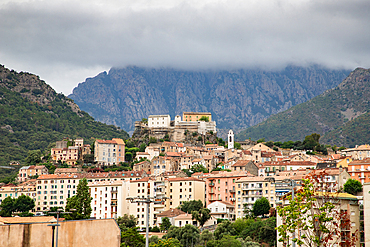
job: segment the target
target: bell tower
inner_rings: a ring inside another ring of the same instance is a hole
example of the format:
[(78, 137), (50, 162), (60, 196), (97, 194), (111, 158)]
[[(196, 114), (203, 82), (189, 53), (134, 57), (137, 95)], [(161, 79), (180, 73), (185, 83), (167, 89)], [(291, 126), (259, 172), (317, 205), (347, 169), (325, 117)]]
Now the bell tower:
[(234, 149), (234, 134), (232, 130), (229, 130), (228, 137), (228, 149)]

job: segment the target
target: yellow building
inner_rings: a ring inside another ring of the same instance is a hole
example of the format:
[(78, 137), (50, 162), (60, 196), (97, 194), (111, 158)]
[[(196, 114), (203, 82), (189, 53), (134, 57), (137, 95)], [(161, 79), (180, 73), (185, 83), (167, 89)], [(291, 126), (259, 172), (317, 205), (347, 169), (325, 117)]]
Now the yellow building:
[(24, 195), (31, 197), (35, 202), (36, 200), (36, 188), (34, 184), (35, 183), (24, 183), (22, 186), (22, 184), (17, 186), (15, 185), (7, 185), (0, 187), (0, 204), (6, 197), (10, 197), (14, 199), (17, 199), (19, 196)]
[(353, 161), (351, 157), (344, 157), (346, 158), (342, 158), (337, 164), (337, 168), (341, 168), (339, 167), (345, 168), (349, 166), (347, 165)]
[(194, 122), (199, 121), (200, 118), (204, 117), (208, 117), (208, 120), (211, 121), (212, 121), (212, 114), (208, 112), (183, 112), (183, 121), (187, 121)]

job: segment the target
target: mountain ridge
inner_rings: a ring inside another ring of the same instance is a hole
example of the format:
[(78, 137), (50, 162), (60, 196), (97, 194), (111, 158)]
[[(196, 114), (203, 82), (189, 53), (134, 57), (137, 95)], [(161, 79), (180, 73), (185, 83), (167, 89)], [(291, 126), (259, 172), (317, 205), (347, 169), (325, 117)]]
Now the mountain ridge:
[[(370, 132), (364, 131), (363, 121), (358, 122), (363, 118), (368, 119), (370, 104), (370, 69), (357, 68), (335, 88), (326, 91), (320, 95), (304, 103), (295, 106), (286, 111), (274, 115), (257, 125), (249, 128), (239, 133), (236, 137), (239, 141), (248, 138), (263, 138), (274, 141), (302, 140), (304, 136), (315, 132), (322, 135), (321, 141), (328, 144), (337, 145), (354, 146), (356, 143), (367, 142), (370, 136)], [(355, 126), (362, 126), (362, 131), (355, 131)]]
[(113, 68), (108, 72), (103, 72), (92, 78), (88, 78), (73, 89), (73, 93), (69, 95), (79, 107), (93, 116), (99, 121), (117, 125), (127, 130), (133, 130), (135, 121), (140, 120), (152, 114), (169, 114), (173, 117), (185, 111), (204, 111), (211, 112), (220, 129), (239, 129), (254, 125), (262, 121), (272, 114), (288, 109), (292, 106), (306, 101), (328, 89), (334, 87), (348, 75), (349, 71), (343, 70), (331, 70), (316, 66), (305, 68), (290, 66), (280, 71), (249, 70), (245, 69), (233, 70), (191, 71), (162, 68), (158, 69), (129, 66), (124, 68)]

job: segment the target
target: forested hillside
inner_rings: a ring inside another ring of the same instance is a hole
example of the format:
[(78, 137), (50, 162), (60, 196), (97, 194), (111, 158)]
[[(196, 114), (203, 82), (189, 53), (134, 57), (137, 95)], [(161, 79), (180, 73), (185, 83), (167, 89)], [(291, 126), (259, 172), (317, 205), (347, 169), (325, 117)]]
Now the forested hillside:
[(321, 142), (333, 145), (350, 147), (359, 144), (368, 143), (370, 139), (369, 117), (370, 105), (370, 70), (359, 68), (355, 70), (340, 84), (336, 88), (329, 90), (307, 102), (295, 106), (281, 113), (272, 116), (258, 125), (249, 128), (237, 135), (237, 140), (243, 140), (249, 138), (255, 139), (264, 138), (267, 140), (278, 141), (300, 140), (312, 133), (317, 133), (321, 135)]
[(0, 161), (0, 165), (8, 165), (10, 161), (23, 161), (29, 150), (46, 149), (54, 142), (66, 138), (84, 138), (87, 143), (92, 143), (95, 138), (103, 138), (108, 139), (116, 137), (126, 139), (128, 138), (128, 134), (124, 131), (114, 126), (101, 123), (96, 121), (85, 112), (80, 110), (76, 104), (70, 99), (61, 94), (56, 93), (54, 90), (37, 76), (29, 73), (17, 72), (9, 70), (0, 65)]

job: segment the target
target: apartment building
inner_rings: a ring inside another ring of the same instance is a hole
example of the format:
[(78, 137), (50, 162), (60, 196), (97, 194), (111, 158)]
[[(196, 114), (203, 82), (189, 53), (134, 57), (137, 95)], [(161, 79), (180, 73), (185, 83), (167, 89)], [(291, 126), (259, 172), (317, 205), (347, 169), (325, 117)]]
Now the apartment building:
[(95, 182), (89, 182), (88, 185), (92, 199), (91, 205), (92, 209), (91, 217), (98, 219), (115, 218), (121, 217), (125, 214), (129, 214), (129, 202), (125, 199), (130, 196), (130, 190), (129, 181), (97, 181)]
[(169, 185), (169, 195), (170, 201), (166, 202), (167, 209), (172, 208), (176, 208), (181, 205), (186, 201), (196, 200), (200, 200), (205, 203), (205, 181), (198, 179), (194, 177), (182, 177), (180, 178), (169, 178), (166, 180)]
[(363, 160), (369, 158), (370, 158), (370, 146), (369, 144), (365, 144), (365, 145), (356, 146), (355, 148), (351, 148), (343, 150), (341, 151), (347, 156), (352, 157), (353, 160)]
[(36, 187), (36, 211), (47, 211), (51, 208), (56, 206), (64, 208), (67, 202), (67, 198), (69, 198), (75, 195), (77, 190), (77, 185), (81, 179), (86, 178), (88, 182), (107, 182), (128, 181), (126, 182), (137, 180), (145, 176), (145, 173), (141, 171), (126, 171), (122, 172), (115, 172), (93, 173), (86, 173), (64, 174), (56, 174), (42, 175), (37, 178)]
[(309, 161), (274, 161), (270, 162), (264, 162), (263, 164), (265, 168), (265, 172), (266, 176), (273, 176), (279, 174), (279, 172), (284, 171), (293, 171), (301, 169), (315, 169), (316, 167), (316, 163)]
[(251, 177), (255, 176), (249, 173), (241, 171), (242, 172), (222, 172), (208, 176), (206, 179), (206, 201), (208, 205), (215, 201), (222, 201), (229, 202), (234, 205), (236, 204), (236, 188), (237, 186), (236, 181), (243, 177)]
[(31, 197), (35, 202), (36, 200), (36, 192), (35, 181), (32, 181), (18, 185), (16, 185), (10, 184), (1, 186), (0, 189), (0, 205), (4, 199), (8, 197), (10, 197), (16, 200), (19, 196), (24, 195)]
[(237, 202), (235, 206), (236, 218), (242, 218), (245, 216), (244, 212), (244, 208), (252, 209), (255, 201), (263, 197), (268, 199), (272, 207), (275, 207), (276, 199), (275, 185), (268, 180), (265, 179), (265, 177), (259, 177), (243, 177), (236, 181), (236, 185)]
[[(141, 179), (130, 182), (130, 191), (131, 197), (136, 197), (145, 198), (147, 197), (154, 198), (155, 194), (154, 186), (156, 181), (152, 178), (146, 177)], [(143, 203), (134, 203), (129, 202), (129, 211), (130, 215), (134, 215), (137, 219), (137, 226), (141, 229), (146, 228), (146, 224), (148, 215), (146, 209), (147, 211), (147, 204)], [(163, 212), (165, 208), (165, 204), (157, 204), (151, 203), (149, 206), (150, 215), (149, 213), (149, 226), (153, 226), (157, 224), (157, 214)]]
[(37, 179), (36, 188), (37, 193), (36, 204), (36, 211), (49, 211), (53, 207), (65, 207), (68, 198), (72, 197), (76, 194), (77, 186), (82, 176), (81, 174), (51, 174), (47, 175), (42, 175)]
[(21, 167), (18, 173), (18, 181), (20, 182), (24, 182), (28, 180), (32, 177), (39, 176), (43, 174), (48, 174), (48, 170), (44, 165), (40, 166), (36, 166), (32, 165), (34, 166), (27, 166)]
[(370, 158), (366, 158), (366, 159), (359, 160), (355, 160), (348, 164), (348, 172), (351, 176), (352, 179), (355, 179), (361, 182), (362, 184), (370, 182)]
[(55, 162), (59, 161), (59, 160), (68, 164), (69, 165), (75, 165), (80, 157), (79, 156), (79, 147), (75, 146), (70, 146), (66, 148), (52, 148), (51, 151), (51, 156), (53, 161)]
[(125, 144), (123, 140), (118, 138), (114, 138), (111, 140), (96, 140), (95, 142), (94, 157), (95, 162), (96, 162), (100, 165), (107, 166), (111, 165), (118, 164), (125, 161)]
[(170, 157), (164, 156), (158, 156), (154, 158), (153, 158), (151, 162), (151, 166), (150, 170), (152, 175), (159, 175), (165, 172), (176, 171), (177, 171), (179, 167), (179, 163), (178, 159)]
[[(179, 207), (184, 201), (197, 200), (204, 202), (204, 196), (205, 182), (196, 178), (188, 177), (175, 178), (153, 177), (148, 177), (130, 182), (130, 188), (131, 196), (135, 196), (144, 198), (148, 197), (157, 198), (159, 199), (165, 197), (169, 198), (165, 202), (157, 204), (150, 204), (150, 209), (149, 222), (150, 226), (159, 225), (158, 216), (160, 214), (167, 210)], [(145, 229), (147, 216), (146, 209), (146, 204), (142, 203), (130, 203), (130, 213), (136, 216), (138, 220), (138, 226)]]

